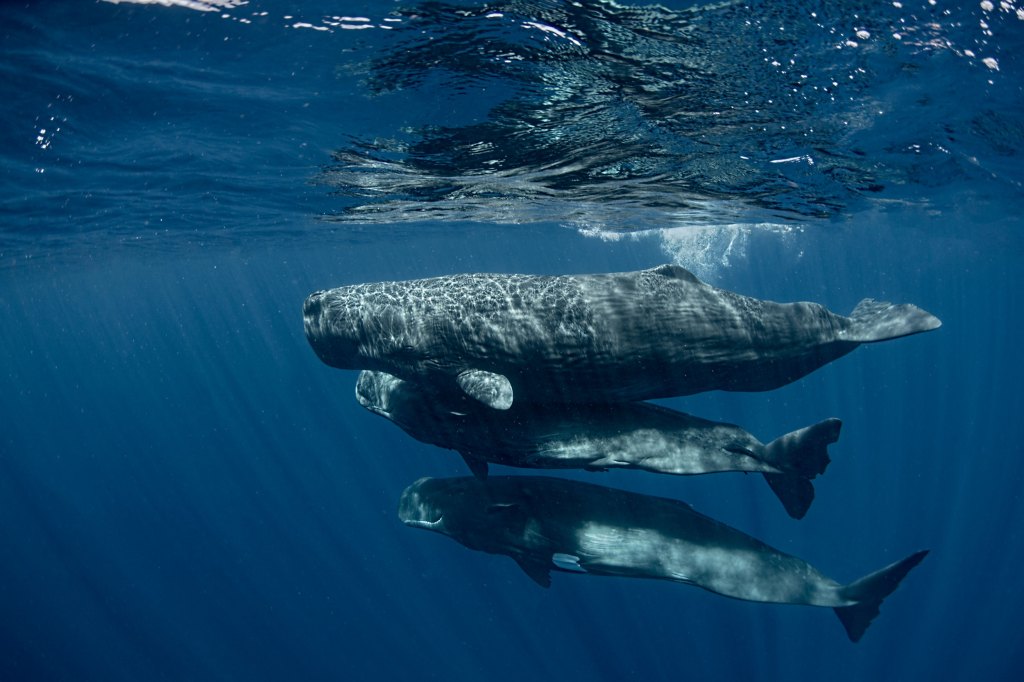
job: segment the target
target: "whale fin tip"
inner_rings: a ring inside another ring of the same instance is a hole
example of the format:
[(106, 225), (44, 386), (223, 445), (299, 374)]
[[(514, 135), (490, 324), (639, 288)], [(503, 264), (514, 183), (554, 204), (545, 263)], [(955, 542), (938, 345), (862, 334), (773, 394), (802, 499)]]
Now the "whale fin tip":
[(841, 596), (854, 602), (851, 606), (833, 608), (847, 632), (849, 639), (854, 642), (859, 641), (874, 618), (878, 615), (882, 601), (892, 593), (911, 570), (919, 564), (928, 553), (928, 549), (915, 553), (888, 566), (840, 588)]
[(911, 304), (895, 304), (868, 298), (861, 301), (849, 316), (850, 325), (843, 333), (844, 340), (860, 343), (868, 343), (888, 340), (933, 330), (941, 327), (941, 321), (933, 315)]
[(763, 473), (763, 476), (772, 490), (783, 505), (790, 517), (798, 520), (804, 517), (812, 504), (815, 496), (814, 488), (811, 481), (796, 474), (783, 474)]
[(543, 563), (525, 557), (523, 558), (515, 558), (516, 562), (524, 572), (529, 577), (536, 583), (542, 587), (549, 588), (551, 584), (550, 567)]

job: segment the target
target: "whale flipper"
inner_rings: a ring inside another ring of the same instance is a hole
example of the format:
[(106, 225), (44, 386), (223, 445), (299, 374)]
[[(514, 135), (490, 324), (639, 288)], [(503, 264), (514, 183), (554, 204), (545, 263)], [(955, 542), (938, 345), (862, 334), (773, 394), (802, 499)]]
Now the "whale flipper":
[(929, 313), (911, 304), (894, 304), (867, 298), (857, 305), (849, 317), (849, 326), (838, 333), (842, 340), (860, 343), (878, 342), (933, 330), (941, 326), (941, 321)]
[(513, 389), (508, 379), (503, 375), (482, 370), (473, 369), (461, 372), (456, 379), (459, 386), (467, 395), (494, 409), (503, 410), (509, 409), (513, 402)]
[(840, 588), (839, 593), (844, 598), (856, 601), (855, 605), (833, 608), (844, 627), (851, 641), (858, 642), (874, 618), (878, 615), (881, 603), (887, 597), (897, 588), (904, 577), (928, 555), (928, 549), (911, 555), (899, 561)]

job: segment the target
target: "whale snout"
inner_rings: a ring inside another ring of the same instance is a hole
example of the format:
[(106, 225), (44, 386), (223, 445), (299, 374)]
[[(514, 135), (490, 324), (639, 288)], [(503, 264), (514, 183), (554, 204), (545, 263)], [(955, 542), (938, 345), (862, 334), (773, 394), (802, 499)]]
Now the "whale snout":
[(305, 324), (308, 326), (312, 320), (319, 318), (323, 308), (323, 297), (326, 292), (322, 290), (311, 293), (305, 300), (303, 306), (303, 315)]
[(406, 489), (400, 498), (398, 513), (400, 520), (408, 526), (423, 528), (438, 531), (443, 531), (443, 515), (440, 509), (430, 502), (429, 495), (424, 494), (423, 487), (430, 482), (431, 478), (421, 478)]
[(361, 350), (359, 327), (346, 312), (346, 307), (338, 304), (337, 297), (332, 290), (315, 292), (307, 296), (303, 304), (303, 320), (305, 335), (312, 349), (325, 364), (342, 369), (359, 369), (363, 363), (359, 361)]
[(358, 376), (355, 388), (356, 399), (364, 408), (376, 414), (387, 417), (390, 413), (390, 393), (385, 385), (387, 374), (380, 372), (368, 370), (362, 370)]

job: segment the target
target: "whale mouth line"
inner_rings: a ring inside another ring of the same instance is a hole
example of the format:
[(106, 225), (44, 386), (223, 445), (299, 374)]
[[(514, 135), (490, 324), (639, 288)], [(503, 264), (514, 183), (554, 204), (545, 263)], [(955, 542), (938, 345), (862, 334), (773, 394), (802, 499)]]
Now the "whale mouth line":
[(390, 419), (391, 415), (389, 411), (385, 408), (381, 406), (368, 404), (361, 405), (370, 412), (377, 415)]
[(406, 525), (416, 527), (430, 529), (439, 529), (443, 521), (443, 514), (434, 521), (415, 519), (409, 519), (405, 521)]

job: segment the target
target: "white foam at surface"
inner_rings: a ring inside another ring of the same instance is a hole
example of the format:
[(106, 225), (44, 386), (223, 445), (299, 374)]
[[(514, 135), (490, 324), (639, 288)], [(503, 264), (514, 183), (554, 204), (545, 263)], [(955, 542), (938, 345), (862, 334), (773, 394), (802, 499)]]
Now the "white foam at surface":
[(248, 0), (103, 0), (113, 4), (119, 4), (123, 2), (137, 4), (152, 4), (161, 5), (167, 7), (181, 7), (201, 11), (209, 12), (242, 6), (248, 4)]
[(791, 226), (771, 223), (735, 224), (715, 226), (695, 226), (667, 228), (660, 230), (661, 250), (676, 264), (684, 267), (703, 279), (712, 280), (723, 270), (743, 262), (748, 258), (752, 235), (756, 233), (777, 235), (782, 240), (798, 229)]

